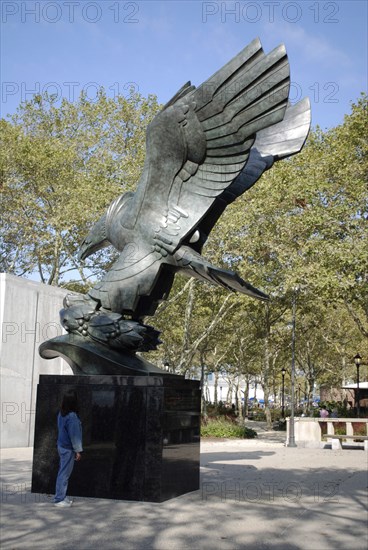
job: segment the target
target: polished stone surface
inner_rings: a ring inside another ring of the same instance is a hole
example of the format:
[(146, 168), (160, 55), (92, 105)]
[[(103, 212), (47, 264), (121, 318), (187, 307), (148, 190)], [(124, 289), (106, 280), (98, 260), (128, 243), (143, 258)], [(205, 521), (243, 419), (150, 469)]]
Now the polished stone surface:
[(77, 393), (83, 430), (83, 453), (81, 462), (76, 463), (69, 484), (68, 495), (159, 502), (199, 489), (199, 458), (200, 400), (199, 383), (179, 377), (141, 376), (107, 376), (41, 376), (38, 388), (32, 484), (32, 492), (53, 494), (58, 466), (56, 419), (62, 395), (70, 390)]

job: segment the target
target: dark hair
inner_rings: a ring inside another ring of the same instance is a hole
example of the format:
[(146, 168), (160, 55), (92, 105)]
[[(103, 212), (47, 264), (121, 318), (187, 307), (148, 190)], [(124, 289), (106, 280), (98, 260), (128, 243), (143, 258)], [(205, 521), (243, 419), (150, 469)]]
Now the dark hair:
[(65, 394), (63, 397), (60, 409), (61, 416), (65, 416), (71, 412), (75, 412), (77, 415), (79, 411), (77, 396), (74, 392), (70, 394)]

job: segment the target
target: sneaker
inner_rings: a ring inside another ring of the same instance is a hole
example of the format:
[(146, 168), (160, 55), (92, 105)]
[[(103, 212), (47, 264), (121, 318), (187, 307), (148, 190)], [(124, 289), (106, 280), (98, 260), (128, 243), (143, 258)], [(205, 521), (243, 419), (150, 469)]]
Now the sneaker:
[(66, 496), (64, 500), (65, 501), (71, 503), (69, 504), (73, 504), (73, 500), (71, 499), (67, 496)]
[(62, 501), (61, 501), (54, 503), (54, 506), (59, 507), (71, 507), (72, 503), (73, 502), (68, 501), (65, 499)]

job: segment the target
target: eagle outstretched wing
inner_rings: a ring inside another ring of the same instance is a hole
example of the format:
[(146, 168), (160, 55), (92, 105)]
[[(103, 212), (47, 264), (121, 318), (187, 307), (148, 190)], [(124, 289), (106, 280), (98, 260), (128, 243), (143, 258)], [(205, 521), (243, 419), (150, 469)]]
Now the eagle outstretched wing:
[[(225, 66), (199, 87), (195, 88), (188, 83), (182, 88), (157, 116), (148, 132), (147, 147), (147, 161), (143, 178), (140, 183), (145, 190), (138, 190), (135, 207), (131, 212), (131, 216), (140, 216), (146, 211), (145, 222), (155, 217), (155, 241), (172, 252), (188, 239), (214, 203), (241, 173), (248, 161), (251, 148), (255, 141), (257, 133), (282, 121), (288, 105), (289, 81), (289, 64), (284, 46), (280, 46), (267, 55), (263, 53), (260, 42), (257, 38)], [(129, 223), (126, 219), (123, 225), (129, 227)]]
[(160, 301), (167, 298), (177, 272), (264, 300), (269, 298), (232, 271), (212, 265), (201, 256), (201, 249), (214, 225), (228, 204), (250, 188), (275, 161), (299, 152), (304, 144), (310, 127), (310, 107), (307, 99), (294, 106), (288, 104), (290, 79), (288, 62), (284, 45), (265, 55), (257, 38), (197, 89), (187, 82), (165, 106), (147, 128), (146, 159), (135, 193), (126, 193), (115, 199), (81, 244), (80, 259), (111, 243), (121, 254), (100, 281), (83, 297), (66, 298), (61, 315), (62, 325), (70, 333), (41, 344), (40, 354), (48, 359), (59, 355), (67, 359), (76, 373), (101, 374), (135, 373), (140, 374), (157, 373), (157, 369), (135, 356), (135, 352), (156, 349), (159, 332), (141, 322), (145, 316), (154, 314)]
[[(228, 204), (254, 184), (261, 175), (274, 161), (298, 152), (302, 147), (309, 131), (310, 111), (308, 99), (293, 106), (288, 104), (290, 80), (289, 65), (285, 48), (282, 44), (267, 55), (263, 52), (260, 42), (257, 38), (197, 89), (187, 82), (152, 121), (147, 130), (145, 165), (135, 193), (115, 200), (107, 214), (107, 239), (122, 253), (110, 270), (88, 294), (108, 309), (152, 314), (156, 306), (149, 307), (169, 291), (172, 283), (172, 269), (191, 270), (182, 266), (183, 248), (189, 247), (198, 254), (214, 225)], [(194, 255), (191, 269), (200, 277), (238, 289), (239, 283), (231, 272), (230, 278), (203, 260), (203, 269), (199, 267), (201, 261)], [(244, 291), (253, 295), (253, 290), (244, 283)], [(258, 291), (258, 297), (265, 297)]]

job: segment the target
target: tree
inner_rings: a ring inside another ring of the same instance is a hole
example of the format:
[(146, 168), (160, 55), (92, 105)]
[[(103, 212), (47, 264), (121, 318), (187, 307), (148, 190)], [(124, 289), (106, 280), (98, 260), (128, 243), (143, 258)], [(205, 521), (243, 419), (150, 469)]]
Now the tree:
[[(291, 296), (298, 287), (309, 300), (300, 302), (298, 317), (309, 311), (313, 302), (318, 310), (321, 299), (332, 319), (337, 311), (342, 314), (341, 305), (346, 308), (364, 338), (368, 333), (368, 255), (366, 243), (368, 239), (367, 220), (368, 197), (366, 184), (368, 172), (367, 153), (367, 96), (362, 96), (352, 107), (352, 113), (346, 116), (343, 124), (324, 133), (319, 128), (311, 132), (306, 146), (300, 154), (285, 161), (277, 163), (256, 185), (226, 211), (212, 235), (213, 240), (208, 249), (215, 259), (219, 255), (245, 278), (258, 285), (272, 296), (271, 307), (285, 297), (291, 308)], [(324, 337), (317, 326), (315, 332)]]
[[(3, 220), (1, 262), (1, 270), (25, 277), (37, 272), (41, 281), (48, 284), (67, 286), (70, 272), (78, 272), (82, 290), (88, 285), (88, 271), (76, 258), (76, 252), (90, 225), (95, 222), (114, 197), (125, 191), (134, 188), (142, 169), (145, 153), (145, 129), (158, 110), (156, 98), (150, 95), (147, 100), (135, 93), (128, 98), (121, 96), (111, 100), (101, 88), (97, 101), (90, 101), (83, 94), (75, 104), (64, 99), (58, 108), (55, 103), (55, 98), (36, 96), (32, 101), (21, 104), (11, 121), (1, 120), (1, 154), (0, 159), (3, 194)], [(86, 265), (94, 275), (110, 262), (103, 252)]]
[[(229, 302), (232, 306), (209, 337), (202, 340), (206, 350), (206, 364), (209, 369), (216, 364), (214, 357), (222, 357), (221, 366), (217, 364), (216, 368), (228, 369), (233, 377), (251, 368), (260, 375), (266, 396), (275, 392), (283, 365), (289, 368), (291, 361), (291, 333), (290, 329), (292, 297), (298, 289), (297, 320), (297, 366), (299, 375), (307, 379), (307, 393), (312, 394), (314, 383), (333, 379), (340, 383), (342, 364), (347, 365), (357, 350), (368, 351), (363, 341), (365, 333), (365, 314), (368, 303), (364, 281), (367, 275), (367, 227), (363, 205), (367, 204), (367, 191), (364, 179), (367, 170), (366, 143), (364, 134), (366, 101), (365, 96), (352, 107), (352, 113), (346, 117), (343, 125), (325, 132), (318, 128), (312, 132), (302, 153), (286, 161), (277, 163), (256, 185), (228, 208), (215, 227), (202, 254), (216, 265), (234, 269), (244, 278), (271, 295), (269, 307), (243, 296), (232, 296)], [(168, 318), (160, 320), (164, 339), (168, 338), (174, 348), (187, 358), (188, 368), (199, 361), (200, 346), (195, 350), (192, 345), (216, 317), (217, 307), (226, 297), (226, 290), (210, 289), (204, 285), (196, 285), (195, 296), (174, 311), (167, 305)], [(243, 327), (254, 351), (254, 358), (243, 354), (239, 347), (245, 336), (237, 327)], [(173, 322), (180, 340), (171, 337)], [(181, 315), (187, 309), (187, 322)], [(236, 357), (227, 350), (238, 350)], [(351, 324), (343, 309), (351, 315)], [(233, 341), (234, 327), (238, 339)], [(350, 325), (355, 323), (360, 334)], [(351, 337), (346, 344), (347, 333)]]
[[(368, 331), (367, 174), (367, 97), (362, 95), (340, 126), (324, 132), (318, 127), (310, 133), (306, 146), (300, 154), (274, 165), (255, 186), (227, 208), (212, 232), (202, 254), (215, 265), (235, 270), (244, 278), (270, 295), (270, 303), (266, 305), (240, 295), (229, 294), (226, 290), (178, 277), (175, 281), (170, 299), (162, 304), (150, 323), (162, 331), (163, 346), (148, 359), (160, 363), (165, 359), (179, 372), (188, 374), (195, 369), (200, 373), (226, 371), (232, 379), (249, 381), (256, 375), (262, 382), (266, 396), (276, 392), (282, 366), (289, 367), (291, 360), (291, 333), (290, 328), (292, 296), (298, 288), (296, 350), (297, 376), (308, 381), (307, 392), (312, 393), (314, 382), (338, 383), (354, 374), (349, 365), (356, 352), (368, 357)], [(84, 291), (93, 277), (108, 267), (111, 252), (96, 254), (85, 267), (75, 259), (78, 244), (112, 199), (125, 190), (134, 189), (142, 168), (145, 152), (145, 128), (159, 108), (153, 95), (146, 99), (134, 93), (130, 98), (109, 99), (102, 90), (95, 103), (82, 96), (74, 105), (65, 101), (57, 108), (52, 99), (35, 98), (33, 102), (23, 104), (10, 122), (0, 120), (2, 146), (0, 156), (3, 178), (3, 217), (2, 268), (9, 272), (26, 276), (37, 271), (42, 281)], [(79, 281), (70, 282), (67, 277), (75, 269), (79, 274)]]

